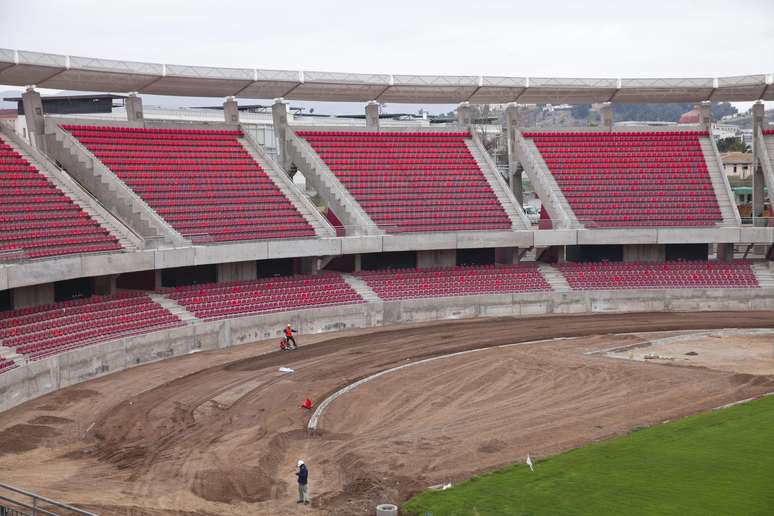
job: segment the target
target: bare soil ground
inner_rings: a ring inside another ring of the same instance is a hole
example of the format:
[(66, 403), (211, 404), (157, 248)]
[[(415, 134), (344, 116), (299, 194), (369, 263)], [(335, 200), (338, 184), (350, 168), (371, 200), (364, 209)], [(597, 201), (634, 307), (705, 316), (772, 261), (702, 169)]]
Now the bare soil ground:
[[(479, 319), (355, 331), (300, 338), (301, 349), (292, 353), (275, 352), (276, 341), (198, 354), (143, 366), (67, 388), (0, 414), (0, 479), (108, 515), (145, 515), (366, 514), (377, 502), (400, 501), (433, 484), (460, 479), (532, 456), (544, 456), (631, 430), (773, 391), (774, 376), (614, 359), (590, 351), (648, 343), (641, 335), (609, 336), (613, 333), (728, 328), (774, 328), (774, 312), (637, 314)], [(468, 349), (559, 337), (582, 337), (490, 350), (438, 360), (382, 376), (335, 401), (323, 417), (320, 434), (309, 436), (305, 430), (310, 413), (298, 407), (307, 396), (317, 402), (351, 381), (406, 362)], [(300, 457), (310, 465), (312, 507), (296, 506), (294, 467)], [(291, 375), (278, 372), (280, 365), (296, 369)]]

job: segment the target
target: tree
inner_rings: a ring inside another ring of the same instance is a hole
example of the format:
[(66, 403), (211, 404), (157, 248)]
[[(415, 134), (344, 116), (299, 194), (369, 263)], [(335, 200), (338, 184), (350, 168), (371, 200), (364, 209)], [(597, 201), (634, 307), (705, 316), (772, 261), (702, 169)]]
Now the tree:
[(577, 104), (572, 106), (571, 113), (574, 118), (580, 120), (586, 120), (590, 112), (591, 105), (587, 104)]
[(717, 145), (719, 152), (748, 152), (749, 150), (748, 146), (738, 137), (729, 137), (718, 140)]

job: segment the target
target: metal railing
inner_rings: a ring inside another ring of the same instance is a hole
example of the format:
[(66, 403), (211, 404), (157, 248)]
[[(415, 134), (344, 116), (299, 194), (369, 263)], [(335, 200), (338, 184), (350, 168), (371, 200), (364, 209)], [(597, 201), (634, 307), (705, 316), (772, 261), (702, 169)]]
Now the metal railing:
[(70, 516), (74, 515), (83, 516), (98, 516), (97, 514), (80, 509), (67, 504), (50, 499), (6, 484), (0, 483), (0, 515), (5, 516)]

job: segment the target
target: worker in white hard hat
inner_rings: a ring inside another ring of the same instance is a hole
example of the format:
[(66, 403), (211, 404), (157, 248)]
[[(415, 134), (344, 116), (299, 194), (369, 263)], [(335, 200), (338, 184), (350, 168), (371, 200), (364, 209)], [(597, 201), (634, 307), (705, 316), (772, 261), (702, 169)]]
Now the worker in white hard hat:
[(308, 470), (303, 460), (298, 460), (297, 467), (298, 465), (298, 470), (296, 473), (298, 480), (298, 492), (299, 498), (297, 503), (309, 504), (308, 487)]

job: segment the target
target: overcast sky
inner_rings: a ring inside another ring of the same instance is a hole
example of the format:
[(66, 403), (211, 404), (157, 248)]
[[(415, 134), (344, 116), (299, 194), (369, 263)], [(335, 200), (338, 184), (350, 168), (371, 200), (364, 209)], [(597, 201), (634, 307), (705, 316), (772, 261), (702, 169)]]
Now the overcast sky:
[(324, 1), (140, 0), (113, 2), (106, 0), (0, 0), (0, 47), (84, 56), (196, 65), (387, 73), (585, 77), (710, 77), (774, 72), (774, 0), (669, 0), (611, 1), (469, 0), (419, 1), (389, 0), (378, 2), (359, 0)]

